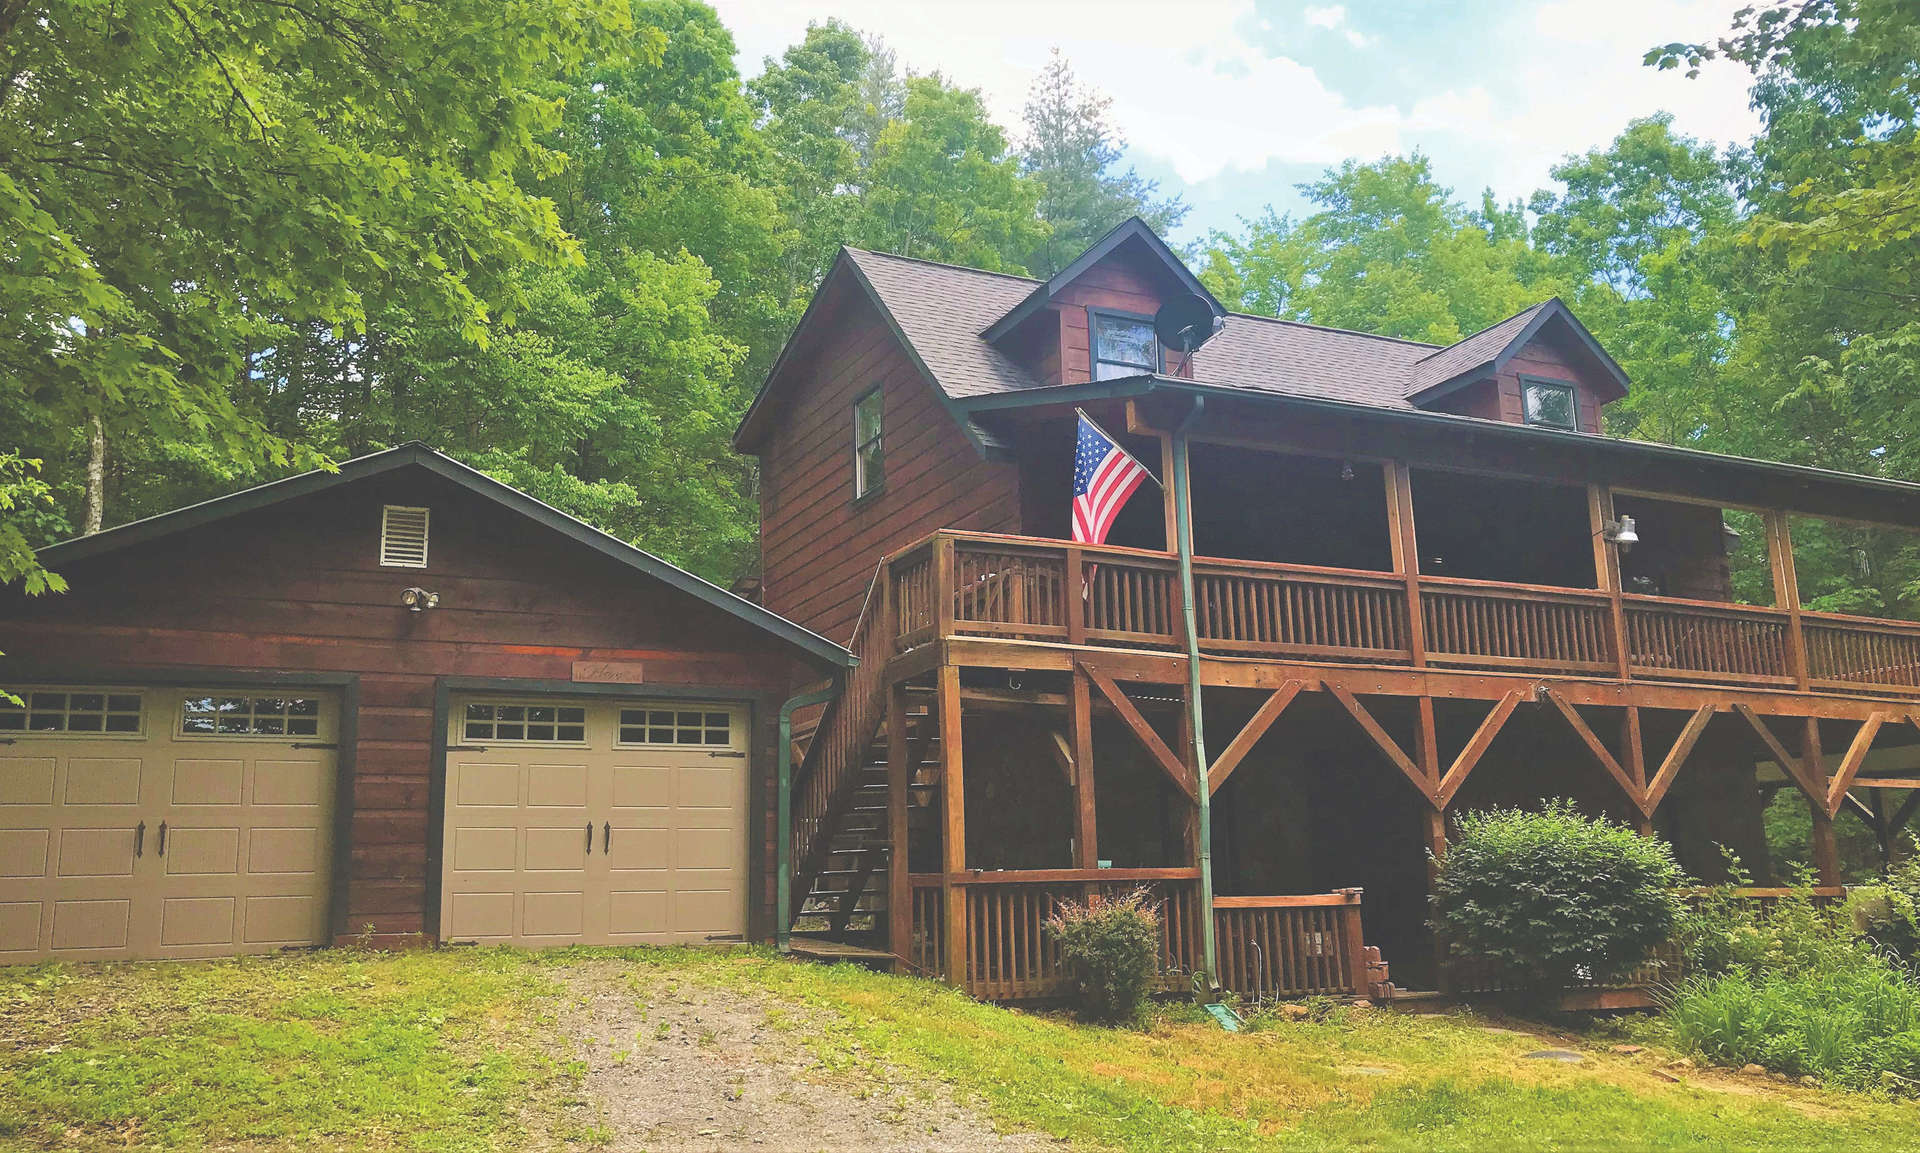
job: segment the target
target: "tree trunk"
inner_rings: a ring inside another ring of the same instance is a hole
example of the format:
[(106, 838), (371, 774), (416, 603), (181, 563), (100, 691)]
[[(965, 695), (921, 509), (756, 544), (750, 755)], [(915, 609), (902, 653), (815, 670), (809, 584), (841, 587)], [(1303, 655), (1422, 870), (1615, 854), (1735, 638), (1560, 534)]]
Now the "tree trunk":
[(91, 417), (89, 455), (86, 481), (84, 535), (91, 535), (101, 531), (103, 522), (105, 453), (106, 449), (103, 422), (97, 414)]

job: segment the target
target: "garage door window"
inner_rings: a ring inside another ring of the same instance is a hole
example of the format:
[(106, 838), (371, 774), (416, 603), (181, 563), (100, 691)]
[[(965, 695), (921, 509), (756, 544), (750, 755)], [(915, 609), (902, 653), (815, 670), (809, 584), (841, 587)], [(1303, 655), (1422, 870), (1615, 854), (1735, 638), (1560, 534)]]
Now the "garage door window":
[(521, 741), (543, 743), (585, 743), (585, 707), (515, 703), (511, 704), (469, 703), (464, 710), (463, 735), (466, 740), (493, 741)]
[(320, 707), (319, 699), (307, 697), (267, 697), (208, 695), (184, 698), (181, 714), (181, 736), (313, 736), (318, 734)]
[(0, 731), (49, 733), (138, 735), (141, 731), (141, 695), (100, 691), (50, 691), (35, 690), (22, 693), (23, 705), (0, 700)]
[(622, 708), (620, 712), (619, 741), (621, 745), (694, 745), (727, 746), (732, 743), (730, 712), (693, 709), (673, 709)]

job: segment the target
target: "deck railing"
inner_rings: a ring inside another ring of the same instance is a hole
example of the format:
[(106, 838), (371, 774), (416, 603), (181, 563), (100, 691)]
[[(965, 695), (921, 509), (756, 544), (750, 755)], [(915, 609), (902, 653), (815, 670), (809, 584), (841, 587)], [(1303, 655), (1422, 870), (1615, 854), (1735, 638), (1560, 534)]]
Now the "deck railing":
[(1366, 995), (1369, 988), (1368, 964), (1361, 929), (1361, 890), (1349, 889), (1323, 895), (1215, 897), (1217, 980), (1225, 988), (1247, 997), (1284, 998), (1318, 995)]
[[(1412, 580), (1420, 612), (1409, 615), (1409, 579), (1396, 573), (1214, 558), (1195, 558), (1195, 609), (1199, 646), (1205, 654), (1406, 665), (1419, 659), (1444, 668), (1654, 681), (1762, 685), (1920, 697), (1920, 624), (1735, 604), (1627, 594), (1615, 600), (1605, 591), (1427, 576)], [(899, 651), (942, 637), (975, 636), (1177, 651), (1183, 644), (1176, 561), (1163, 552), (943, 530), (890, 559), (888, 615)]]

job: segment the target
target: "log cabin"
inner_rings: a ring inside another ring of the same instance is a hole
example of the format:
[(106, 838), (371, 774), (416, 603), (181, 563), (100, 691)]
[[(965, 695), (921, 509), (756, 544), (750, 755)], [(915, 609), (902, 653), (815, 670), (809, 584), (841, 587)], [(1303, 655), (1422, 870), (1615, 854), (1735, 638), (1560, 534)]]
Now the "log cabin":
[(423, 446), (410, 444), (44, 549), (40, 558), (70, 582), (64, 596), (0, 598), (0, 679), (21, 701), (0, 706), (0, 963), (216, 956), (340, 942), (665, 943), (766, 936), (771, 926), (777, 717), (789, 683), (826, 676), (853, 659), (843, 648)]
[[(1669, 841), (1683, 866), (1704, 882), (1723, 878), (1729, 851), (1755, 880), (1775, 880), (1763, 815), (1770, 804), (1802, 804), (1818, 885), (1841, 884), (1834, 822), (1860, 820), (1884, 851), (1920, 799), (1920, 630), (1891, 599), (1882, 614), (1830, 611), (1796, 571), (1795, 535), (1920, 529), (1920, 486), (1608, 436), (1603, 415), (1630, 387), (1622, 370), (1561, 300), (1549, 300), (1445, 347), (1226, 311), (1162, 239), (1133, 219), (1046, 281), (852, 249), (841, 250), (735, 436), (761, 466), (761, 601), (774, 612), (847, 646), (860, 659), (804, 733), (793, 788), (788, 902), (775, 928), (885, 950), (897, 965), (999, 1000), (1055, 996), (1066, 979), (1041, 923), (1060, 900), (1146, 884), (1162, 899), (1162, 968), (1174, 987), (1199, 977), (1249, 995), (1359, 994), (1450, 979), (1425, 921), (1432, 864), (1446, 849), (1450, 813), (1564, 797)], [(1099, 544), (1075, 540), (1070, 518), (1079, 410), (1152, 472)], [(1199, 302), (1218, 332), (1197, 347), (1167, 348), (1153, 321)]]

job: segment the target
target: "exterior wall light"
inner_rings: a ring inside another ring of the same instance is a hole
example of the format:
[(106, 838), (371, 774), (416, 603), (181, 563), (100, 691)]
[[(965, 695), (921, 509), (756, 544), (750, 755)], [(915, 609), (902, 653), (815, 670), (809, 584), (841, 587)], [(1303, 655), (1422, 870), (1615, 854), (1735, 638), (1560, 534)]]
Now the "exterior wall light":
[(437, 607), (439, 600), (438, 593), (415, 586), (404, 589), (401, 595), (401, 604), (413, 613), (419, 613), (425, 610)]
[(1605, 522), (1601, 530), (1601, 535), (1606, 542), (1616, 545), (1624, 553), (1639, 542), (1634, 519), (1631, 515), (1623, 515), (1616, 521)]

